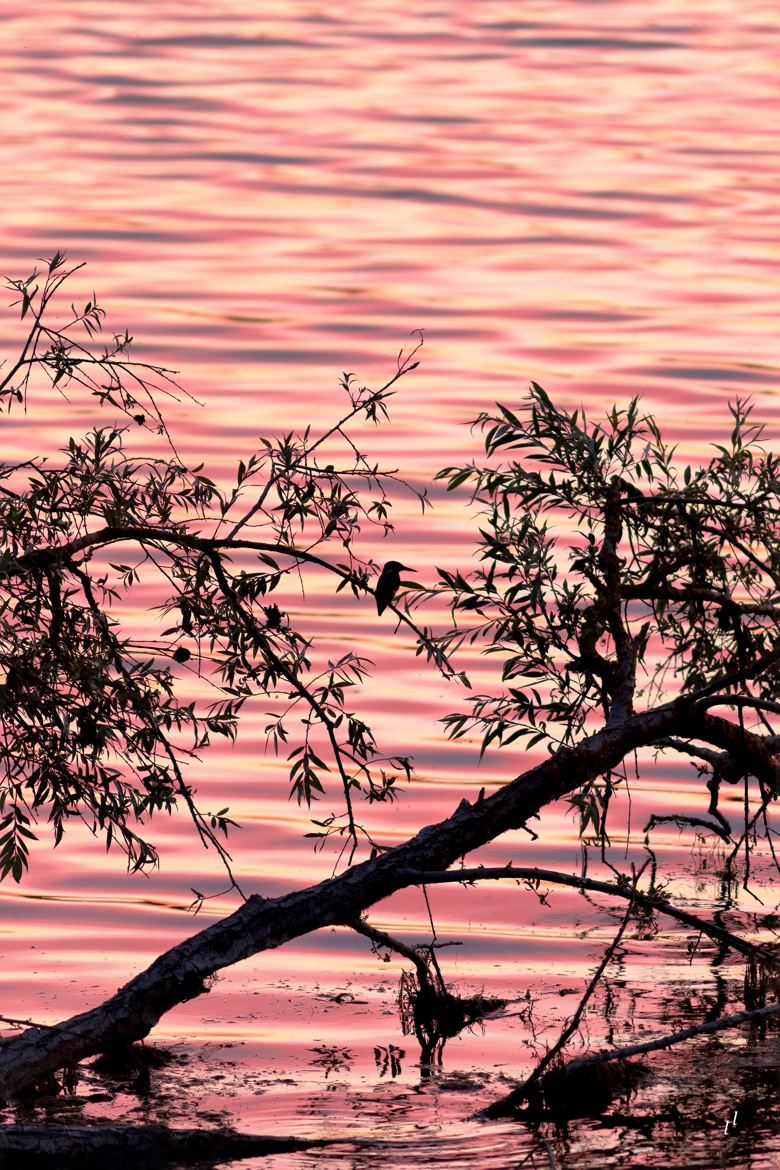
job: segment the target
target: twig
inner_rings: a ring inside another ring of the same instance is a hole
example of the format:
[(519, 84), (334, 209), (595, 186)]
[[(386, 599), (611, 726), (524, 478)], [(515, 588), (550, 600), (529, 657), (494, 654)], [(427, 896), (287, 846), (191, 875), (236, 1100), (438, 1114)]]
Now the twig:
[[(350, 411), (328, 429), (310, 446), (305, 448), (299, 457), (284, 469), (285, 476), (289, 476), (320, 446), (335, 433), (340, 432), (346, 423), (356, 415), (365, 410), (373, 403), (380, 403), (392, 385), (413, 368), (418, 363), (412, 363), (412, 359), (422, 344), (422, 338), (405, 359), (400, 353), (396, 372), (382, 387), (368, 395), (365, 399), (354, 402)], [(258, 499), (243, 517), (235, 523), (227, 537), (232, 539), (242, 527), (248, 523), (257, 512), (261, 510), (272, 488), (279, 478), (279, 473), (272, 473), (262, 490)]]
[(430, 973), (427, 963), (418, 951), (404, 943), (400, 940), (372, 926), (363, 918), (351, 919), (346, 923), (350, 928), (366, 937), (377, 947), (382, 947), (392, 950), (406, 958), (413, 963), (417, 971), (419, 981), (421, 986), (430, 986)]

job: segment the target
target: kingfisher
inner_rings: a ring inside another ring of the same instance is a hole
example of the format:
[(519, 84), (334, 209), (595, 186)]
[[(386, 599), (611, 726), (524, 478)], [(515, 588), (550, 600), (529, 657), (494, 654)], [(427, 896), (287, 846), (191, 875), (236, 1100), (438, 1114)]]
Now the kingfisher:
[(377, 611), (380, 615), (392, 601), (400, 585), (400, 575), (402, 571), (415, 572), (417, 571), (394, 560), (391, 560), (385, 563), (376, 585), (375, 592)]

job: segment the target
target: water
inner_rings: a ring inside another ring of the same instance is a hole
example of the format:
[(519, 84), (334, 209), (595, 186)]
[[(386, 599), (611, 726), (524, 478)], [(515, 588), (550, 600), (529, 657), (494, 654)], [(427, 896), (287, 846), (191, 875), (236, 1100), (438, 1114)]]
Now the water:
[[(424, 329), (423, 361), (393, 401), (393, 425), (370, 435), (371, 452), (422, 488), (441, 465), (478, 455), (478, 440), (464, 424), (496, 399), (516, 403), (532, 377), (567, 404), (585, 403), (590, 414), (638, 393), (694, 458), (726, 429), (727, 401), (750, 394), (775, 434), (778, 418), (778, 30), (776, 6), (756, 0), (626, 3), (448, 3), (427, 7), (368, 0), (353, 8), (301, 0), (269, 6), (239, 0), (105, 4), (9, 0), (4, 9), (0, 271), (20, 276), (59, 247), (89, 264), (72, 289), (75, 300), (97, 290), (115, 328), (129, 326), (141, 357), (181, 369), (181, 381), (204, 405), (172, 403), (168, 415), (180, 452), (223, 483), (263, 432), (334, 419), (342, 369), (374, 385), (393, 371), (397, 351)], [(531, 1151), (527, 1131), (470, 1124), (462, 1093), (419, 1081), (413, 1049), (392, 1012), (398, 962), (386, 968), (346, 934), (325, 933), (229, 973), (208, 999), (176, 1009), (157, 1031), (162, 1042), (192, 1040), (196, 1055), (239, 1044), (239, 1069), (267, 1079), (259, 1096), (204, 1079), (199, 1092), (240, 1126), (381, 1140), (386, 1164), (516, 1166)], [(131, 878), (84, 833), (55, 854), (41, 848), (23, 888), (3, 888), (2, 999), (8, 1015), (54, 1020), (95, 1001), (231, 902), (209, 903), (198, 921), (186, 913), (191, 886), (215, 892), (223, 882), (215, 859), (197, 850), (184, 824), (159, 824), (162, 871), (148, 879)], [(315, 591), (305, 598), (305, 618), (343, 652), (354, 639), (379, 665), (363, 701), (389, 751), (415, 751), (420, 783), (391, 818), (375, 822), (388, 841), (398, 839), (523, 767), (518, 754), (478, 759), (475, 745), (445, 743), (435, 720), (458, 706), (458, 694), (408, 653), (409, 642), (349, 603)], [(520, 996), (531, 986), (554, 1039), (559, 985), (580, 990), (615, 925), (572, 893), (557, 891), (548, 911), (517, 890), (431, 891), (439, 931), (458, 942), (447, 969), (467, 987)], [(334, 863), (302, 842), (306, 814), (286, 803), (287, 772), (263, 752), (262, 717), (252, 716), (235, 750), (217, 750), (192, 774), (206, 808), (229, 804), (244, 827), (233, 843), (236, 871), (246, 890), (274, 894), (326, 875)], [(393, 543), (366, 535), (365, 555), (413, 564), (431, 582), (434, 566), (468, 564), (474, 529), (463, 495), (431, 490), (435, 511), (422, 517), (411, 496), (399, 499)], [(444, 1066), (513, 1077), (529, 1067), (524, 1034), (509, 1020), (450, 1044)], [(82, 404), (42, 396), (5, 426), (7, 445), (48, 452), (92, 418)], [(682, 945), (635, 943), (626, 970), (651, 1027), (676, 978), (689, 974)], [(561, 809), (548, 811), (539, 843), (511, 833), (482, 857), (571, 869), (579, 864), (573, 824)], [(634, 786), (634, 825), (659, 804), (700, 812), (702, 787), (688, 767), (651, 771)], [(667, 828), (658, 838), (661, 856), (694, 906), (716, 891), (707, 874), (691, 877), (691, 837)], [(372, 920), (415, 941), (428, 929), (420, 895), (408, 892), (375, 909)], [(749, 1151), (704, 1144), (714, 1164), (769, 1165), (771, 1140), (764, 1134)], [(374, 1064), (374, 1042), (406, 1048), (403, 1073), (389, 1081)], [(311, 1055), (316, 1045), (347, 1046), (355, 1057), (327, 1079)], [(669, 1164), (692, 1165), (689, 1142), (657, 1139)], [(347, 985), (370, 1002), (361, 1012), (327, 1000)], [(365, 1165), (358, 1150), (317, 1155), (336, 1167)], [(567, 1164), (584, 1165), (591, 1133), (585, 1129)], [(726, 1100), (712, 1105), (706, 1133), (720, 1133)], [(604, 1166), (619, 1156), (609, 1141), (596, 1147)], [(492, 1079), (474, 1093), (488, 1100), (500, 1090)], [(308, 1156), (271, 1160), (278, 1166), (309, 1165)], [(10, 321), (0, 324), (6, 352), (15, 333)]]

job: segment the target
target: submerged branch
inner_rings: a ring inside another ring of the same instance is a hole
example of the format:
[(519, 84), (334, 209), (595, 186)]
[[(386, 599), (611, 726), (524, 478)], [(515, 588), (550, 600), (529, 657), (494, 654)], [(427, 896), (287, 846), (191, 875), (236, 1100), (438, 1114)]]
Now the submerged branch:
[[(669, 1048), (702, 1035), (707, 1035), (758, 1022), (780, 1014), (780, 1003), (756, 1009), (737, 1013), (636, 1044), (628, 1045), (574, 1059), (555, 1071), (556, 1093), (565, 1093), (567, 1078), (576, 1078), (579, 1084), (582, 1074), (608, 1063), (618, 1061), (625, 1061), (632, 1057)], [(526, 1087), (530, 1082), (526, 1082), (483, 1110), (477, 1115), (487, 1119), (493, 1119), (513, 1113), (526, 1095)]]
[(92, 1125), (72, 1125), (40, 1123), (0, 1126), (0, 1159), (7, 1170), (62, 1170), (70, 1165), (82, 1170), (103, 1170), (109, 1164), (116, 1170), (135, 1170), (140, 1164), (149, 1170), (155, 1167), (210, 1164), (214, 1158), (220, 1161), (274, 1155), (322, 1147), (331, 1144), (326, 1140), (314, 1140), (289, 1137), (272, 1137), (241, 1133), (231, 1129), (171, 1129), (163, 1125), (139, 1125), (104, 1123)]
[(612, 1060), (625, 1059), (648, 1052), (665, 1049), (701, 1035), (717, 1033), (747, 1024), (756, 1023), (780, 1014), (780, 1004), (775, 1004), (748, 1011), (743, 1011), (659, 1037), (655, 1039), (575, 1059), (566, 1067), (577, 1070), (592, 1067)]

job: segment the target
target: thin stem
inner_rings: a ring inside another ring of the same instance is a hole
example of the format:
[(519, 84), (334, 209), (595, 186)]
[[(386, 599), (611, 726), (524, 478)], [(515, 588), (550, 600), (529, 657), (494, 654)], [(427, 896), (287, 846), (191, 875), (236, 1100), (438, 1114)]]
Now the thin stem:
[(240, 520), (236, 522), (228, 534), (228, 539), (232, 539), (262, 508), (270, 492), (282, 475), (289, 476), (318, 448), (337, 432), (341, 432), (343, 427), (354, 417), (372, 404), (380, 402), (394, 384), (406, 373), (415, 367), (411, 360), (422, 344), (421, 339), (408, 356), (402, 360), (400, 354), (398, 367), (394, 375), (380, 388), (372, 393), (364, 400), (358, 400), (344, 416), (327, 430), (310, 446), (305, 448), (297, 459), (282, 470), (272, 473), (261, 492), (257, 501)]

